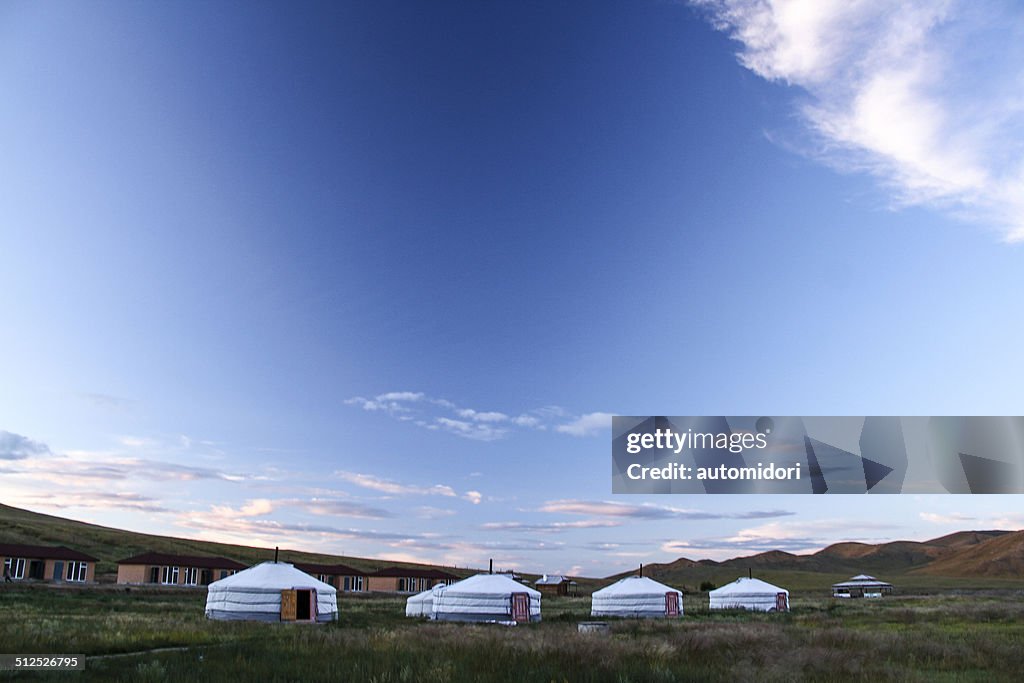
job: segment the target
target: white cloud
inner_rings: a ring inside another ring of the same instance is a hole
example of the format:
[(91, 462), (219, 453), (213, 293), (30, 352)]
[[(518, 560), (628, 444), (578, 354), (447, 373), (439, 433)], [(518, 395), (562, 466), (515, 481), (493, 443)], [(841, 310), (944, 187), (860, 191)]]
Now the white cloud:
[(544, 426), (538, 417), (529, 415), (521, 415), (511, 419), (515, 425), (531, 428), (544, 429)]
[(392, 495), (438, 495), (452, 497), (457, 495), (450, 486), (438, 484), (426, 487), (422, 486), (403, 484), (377, 477), (373, 475), (349, 472), (338, 470), (333, 475), (343, 480), (361, 487)]
[(240, 508), (232, 508), (228, 506), (211, 506), (212, 512), (218, 516), (227, 517), (253, 517), (266, 515), (274, 511), (275, 507), (274, 503), (268, 499), (254, 499), (249, 501)]
[(570, 413), (558, 406), (544, 406), (515, 414), (492, 410), (482, 410), (460, 406), (446, 399), (429, 396), (421, 392), (384, 392), (372, 398), (357, 396), (344, 401), (345, 405), (356, 406), (367, 411), (384, 413), (395, 419), (435, 432), (445, 432), (476, 441), (496, 441), (507, 437), (518, 430), (545, 431), (553, 427), (559, 432), (576, 436), (587, 436), (604, 433), (610, 425), (611, 414), (597, 412), (580, 416), (566, 423)]
[(484, 423), (473, 423), (462, 420), (457, 420), (445, 417), (436, 417), (435, 424), (446, 431), (450, 432), (469, 439), (484, 441), (494, 441), (502, 438), (508, 433), (506, 429), (496, 428)]
[(700, 510), (645, 503), (637, 505), (612, 501), (589, 501), (570, 499), (547, 501), (539, 510), (543, 512), (565, 513), (611, 517), (623, 517), (637, 519), (677, 519), (700, 520), (725, 519), (765, 519), (791, 516), (795, 513), (784, 510), (759, 510), (730, 513), (711, 513)]
[(461, 417), (479, 422), (504, 422), (509, 420), (509, 417), (503, 413), (492, 411), (481, 412), (471, 409), (458, 409), (457, 414)]
[(425, 395), (421, 392), (416, 392), (400, 391), (398, 392), (390, 392), (377, 396), (377, 400), (383, 402), (394, 401), (398, 402), (405, 401), (413, 402), (422, 400)]
[(450, 517), (456, 514), (456, 511), (451, 509), (438, 508), (430, 506), (421, 506), (416, 509), (416, 516), (421, 519), (432, 520)]
[(811, 154), (841, 169), (867, 171), (881, 180), (898, 204), (931, 206), (963, 218), (993, 226), (1011, 241), (1024, 240), (1024, 96), (1024, 40), (1019, 27), (1024, 16), (1021, 7), (1012, 3), (972, 3), (950, 0), (859, 0), (691, 0), (709, 12), (713, 24), (740, 43), (739, 62), (759, 76), (801, 88), (809, 98), (799, 106), (802, 118), (813, 138)]
[(957, 524), (970, 521), (977, 521), (976, 517), (964, 515), (959, 513), (940, 514), (934, 513), (927, 513), (923, 512), (919, 515), (922, 520), (933, 523), (940, 524)]
[(537, 532), (559, 532), (577, 529), (606, 528), (621, 526), (622, 522), (612, 520), (591, 519), (569, 522), (539, 523), (507, 522), (492, 522), (481, 525), (482, 529), (496, 531)]
[(475, 505), (480, 504), (483, 498), (482, 494), (480, 492), (473, 490), (466, 492), (463, 497), (466, 501), (467, 500)]
[(556, 431), (574, 436), (582, 437), (598, 435), (610, 433), (612, 414), (600, 412), (596, 412), (584, 415), (571, 422), (557, 426)]

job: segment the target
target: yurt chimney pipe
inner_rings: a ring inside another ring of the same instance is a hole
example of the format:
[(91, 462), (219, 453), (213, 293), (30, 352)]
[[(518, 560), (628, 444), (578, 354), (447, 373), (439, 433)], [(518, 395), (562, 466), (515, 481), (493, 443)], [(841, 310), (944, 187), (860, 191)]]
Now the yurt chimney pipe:
[(639, 565), (639, 577), (643, 577), (643, 565), (641, 562)]
[(752, 568), (749, 568), (748, 566), (748, 578), (751, 579), (752, 579)]
[(275, 547), (275, 555), (274, 562), (275, 564), (278, 563), (279, 549), (279, 547)]
[(493, 559), (492, 557), (489, 561), (489, 574), (493, 574)]

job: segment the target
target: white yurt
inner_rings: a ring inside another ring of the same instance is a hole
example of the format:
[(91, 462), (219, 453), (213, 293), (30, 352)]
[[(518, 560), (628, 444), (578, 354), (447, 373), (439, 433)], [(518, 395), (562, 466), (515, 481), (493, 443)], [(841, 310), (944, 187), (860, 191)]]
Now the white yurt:
[(628, 576), (609, 586), (594, 592), (592, 596), (592, 617), (674, 617), (683, 615), (683, 600), (681, 592), (648, 577), (636, 576)]
[(438, 620), (492, 622), (532, 622), (541, 620), (541, 593), (502, 574), (479, 574), (455, 583), (434, 594), (431, 618)]
[(409, 597), (407, 601), (405, 613), (407, 617), (432, 617), (434, 600), (435, 596), (448, 587), (444, 584), (439, 584), (431, 588)]
[(789, 591), (756, 578), (742, 577), (731, 583), (709, 592), (710, 602), (710, 609), (743, 609), (768, 612), (789, 610)]
[(209, 584), (206, 611), (207, 618), (222, 620), (240, 620), (322, 622), (338, 620), (337, 589), (297, 569), (292, 564), (281, 562), (265, 562)]

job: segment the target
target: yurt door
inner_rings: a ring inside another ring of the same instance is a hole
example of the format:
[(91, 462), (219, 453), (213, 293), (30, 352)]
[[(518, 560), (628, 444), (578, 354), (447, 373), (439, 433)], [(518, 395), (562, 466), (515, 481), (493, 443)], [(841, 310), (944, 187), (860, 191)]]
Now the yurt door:
[(785, 592), (778, 592), (776, 598), (776, 611), (788, 611), (787, 596)]
[(675, 592), (667, 592), (665, 596), (665, 610), (666, 616), (673, 617), (679, 616), (679, 595)]
[(280, 617), (281, 621), (295, 621), (297, 614), (297, 592), (293, 589), (286, 589), (281, 591), (281, 608)]
[(525, 593), (514, 593), (511, 595), (512, 605), (512, 616), (514, 621), (519, 622), (528, 622), (530, 617), (530, 605), (529, 594)]
[(296, 614), (295, 619), (298, 621), (309, 621), (313, 619), (315, 615), (313, 611), (313, 596), (316, 591), (310, 590), (297, 589), (295, 592), (296, 598)]

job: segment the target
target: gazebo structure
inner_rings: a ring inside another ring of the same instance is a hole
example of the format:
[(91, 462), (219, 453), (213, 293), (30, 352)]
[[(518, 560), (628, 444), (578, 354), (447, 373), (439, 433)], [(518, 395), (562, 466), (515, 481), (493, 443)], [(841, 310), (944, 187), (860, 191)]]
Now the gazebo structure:
[(861, 574), (853, 577), (843, 582), (832, 584), (832, 598), (879, 598), (885, 595), (890, 595), (893, 590), (893, 584), (881, 581), (870, 575)]

